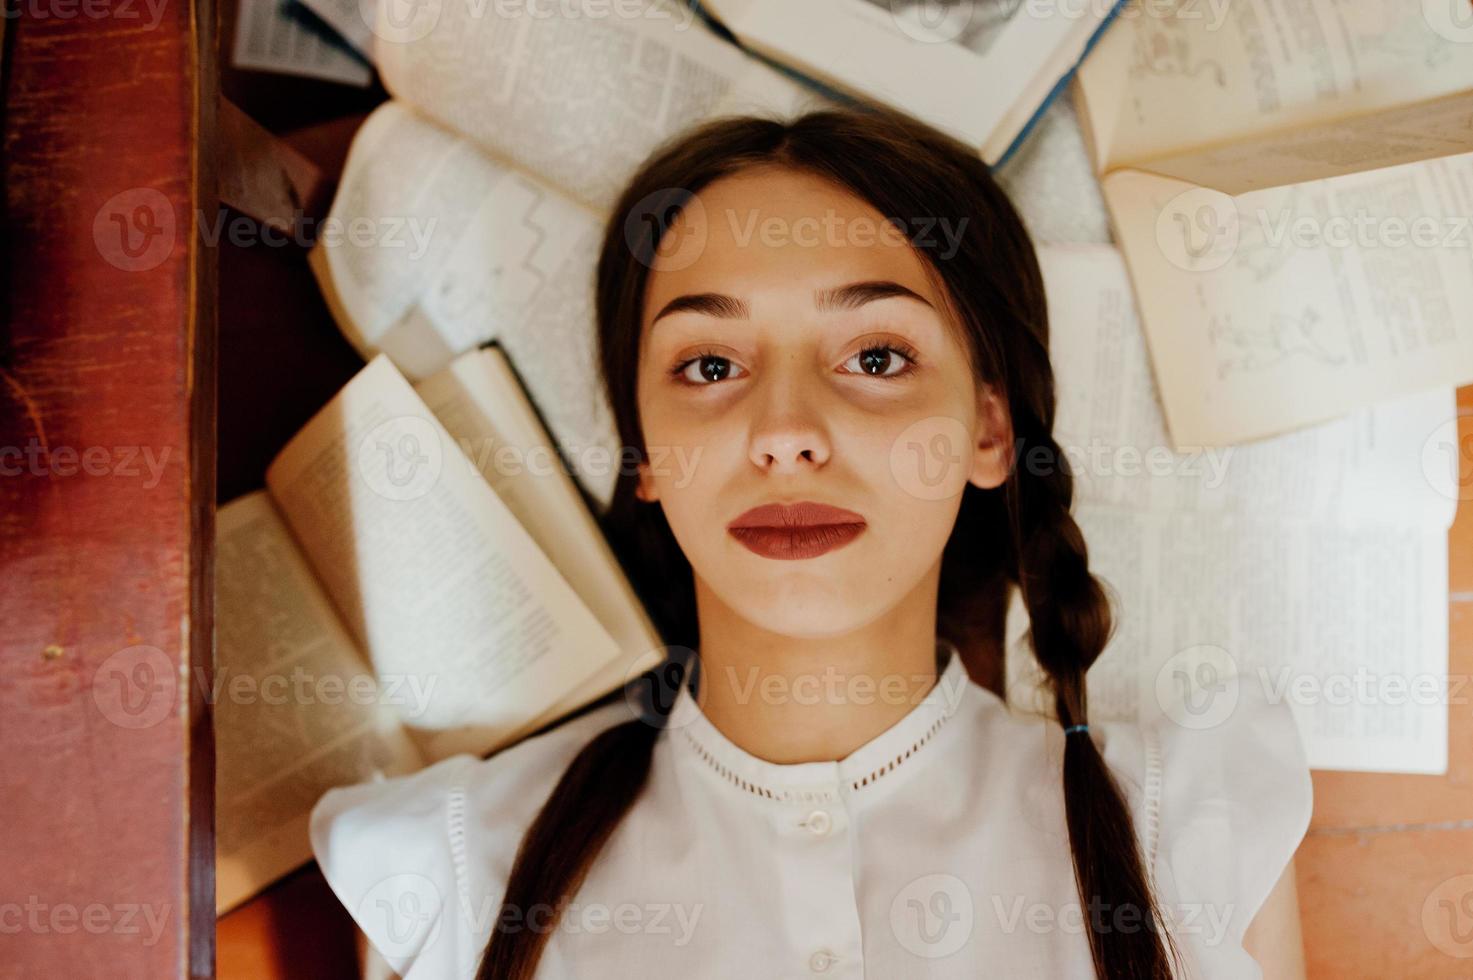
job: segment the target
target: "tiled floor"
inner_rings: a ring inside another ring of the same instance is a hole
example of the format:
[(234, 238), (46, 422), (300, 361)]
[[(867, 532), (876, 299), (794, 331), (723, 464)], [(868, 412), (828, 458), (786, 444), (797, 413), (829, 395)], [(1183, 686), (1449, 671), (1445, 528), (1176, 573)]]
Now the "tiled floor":
[[(1451, 685), (1449, 769), (1444, 777), (1323, 772), (1314, 773), (1315, 807), (1311, 827), (1297, 858), (1298, 882), (1310, 978), (1473, 978), (1473, 684)], [(1473, 677), (1473, 503), (1462, 501), (1450, 535), (1449, 672), (1454, 680)], [(1465, 488), (1473, 486), (1473, 386), (1459, 390), (1460, 430)]]

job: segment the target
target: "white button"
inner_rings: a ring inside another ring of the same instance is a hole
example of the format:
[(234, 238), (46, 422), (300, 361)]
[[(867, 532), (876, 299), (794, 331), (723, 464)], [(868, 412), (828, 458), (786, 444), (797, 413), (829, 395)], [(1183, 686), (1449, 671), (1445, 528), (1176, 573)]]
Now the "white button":
[(839, 958), (826, 949), (821, 949), (812, 954), (809, 961), (810, 969), (814, 972), (822, 973), (827, 971)]
[(832, 821), (830, 815), (825, 810), (815, 810), (809, 814), (804, 823), (812, 833), (818, 836), (825, 836), (832, 827)]

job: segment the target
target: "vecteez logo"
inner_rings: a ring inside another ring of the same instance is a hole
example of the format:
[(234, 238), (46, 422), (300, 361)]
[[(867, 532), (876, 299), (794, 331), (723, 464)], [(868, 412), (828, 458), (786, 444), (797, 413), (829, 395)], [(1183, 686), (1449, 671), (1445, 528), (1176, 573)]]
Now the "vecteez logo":
[(169, 258), (176, 241), (177, 222), (172, 204), (164, 194), (153, 188), (144, 187), (125, 190), (108, 199), (95, 214), (92, 231), (95, 247), (103, 259), (118, 269), (129, 272), (141, 272), (156, 268)]

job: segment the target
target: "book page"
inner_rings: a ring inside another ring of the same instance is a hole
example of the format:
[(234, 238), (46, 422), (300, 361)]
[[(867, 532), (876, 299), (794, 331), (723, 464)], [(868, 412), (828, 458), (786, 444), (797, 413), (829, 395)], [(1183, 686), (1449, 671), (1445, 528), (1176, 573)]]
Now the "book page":
[[(619, 645), (618, 675), (646, 670), (664, 658), (664, 645), (623, 572), (616, 557), (564, 467), (565, 460), (538, 419), (505, 353), (494, 345), (459, 357), (448, 369), (416, 385), (417, 392), (504, 503)], [(584, 460), (585, 469), (615, 471), (622, 464), (616, 453), (603, 462)], [(587, 447), (562, 447), (569, 457), (601, 452)]]
[(439, 3), (420, 5), (407, 23), (394, 24), (391, 5), (381, 3), (374, 50), (382, 79), (390, 94), (600, 212), (609, 209), (628, 178), (658, 144), (705, 117), (731, 111), (788, 114), (804, 106), (828, 102), (713, 34), (685, 4), (670, 0), (610, 5), (602, 0), (570, 0), (550, 15), (539, 4)]
[(235, 68), (289, 74), (366, 88), (372, 81), (372, 70), (329, 32), (314, 28), (307, 19), (300, 17), (286, 4), (270, 0), (242, 0), (237, 11), (236, 30), (231, 62)]
[(1108, 174), (1102, 184), (1136, 293), (1171, 436), (1177, 445), (1226, 445), (1283, 433), (1420, 389), (1456, 387), (1473, 380), (1473, 231), (1473, 154), (1234, 196), (1129, 169)]
[(1239, 445), (1175, 447), (1169, 437), (1129, 279), (1118, 248), (1106, 245), (1057, 245), (1038, 248), (1049, 309), (1050, 347), (1058, 400), (1054, 434), (1074, 473), (1077, 500), (1154, 511), (1327, 521), (1346, 526), (1390, 521), (1446, 530), (1455, 518), (1456, 497), (1439, 491), (1425, 472), (1429, 438), (1457, 415), (1455, 390), (1447, 388), (1416, 392), (1290, 433)]
[(360, 4), (359, 0), (301, 0), (302, 4), (330, 27), (360, 55), (371, 63), (372, 55), (372, 33), (365, 12), (365, 6)]
[(405, 725), (431, 759), (461, 751), (487, 752), (619, 653), (618, 647), (386, 357), (380, 354), (292, 439), (268, 468), (267, 484), (323, 585), (380, 677), (403, 676), (436, 686), (432, 697), (414, 713), (399, 711)]
[[(1447, 764), (1448, 626), (1446, 529), (1387, 526), (1351, 530), (1304, 522), (1265, 522), (1231, 516), (1171, 515), (1081, 503), (1075, 513), (1088, 544), (1091, 570), (1109, 585), (1117, 629), (1086, 679), (1091, 718), (1135, 720), (1163, 713), (1183, 724), (1211, 724), (1211, 715), (1194, 720), (1204, 691), (1225, 694), (1216, 710), (1230, 710), (1236, 684), (1260, 684), (1270, 697), (1290, 702), (1313, 769), (1443, 773)], [(1016, 590), (1007, 618), (1007, 697), (1025, 710), (1051, 715), (1041, 694), (1042, 673), (1025, 639), (1028, 615)]]
[(1189, 0), (1167, 3), (1132, 1), (1081, 66), (1078, 80), (1100, 172), (1137, 165), (1162, 156), (1359, 115), (1473, 89), (1473, 59), (1466, 56), (1473, 29), (1458, 21), (1454, 5), (1396, 0), (1297, 0), (1291, 4), (1251, 0), (1231, 3)]
[[(560, 445), (579, 449), (615, 454), (617, 435), (597, 377), (593, 277), (603, 231), (603, 219), (545, 184), (494, 159), (473, 144), (391, 101), (371, 114), (355, 140), (329, 219), (344, 227), (383, 227), (383, 216), (395, 216), (406, 228), (406, 247), (382, 247), (374, 234), (316, 245), (308, 258), (338, 321), (367, 358), (386, 351), (408, 378), (418, 380), (445, 369), (456, 355), (496, 338), (510, 353)], [(613, 472), (583, 473), (574, 473), (602, 507), (612, 498)], [(424, 248), (414, 248), (411, 230), (424, 230)]]
[(400, 726), (394, 702), (427, 697), (424, 688), (376, 677), (353, 643), (266, 492), (258, 490), (219, 508), (216, 523), (216, 661), (212, 703), (216, 750), (216, 905), (220, 915), (312, 858), (307, 823), (313, 804), (329, 788), (417, 770), (424, 762)]
[(1251, 136), (1204, 150), (1152, 159), (1138, 168), (1208, 187), (1230, 195), (1473, 152), (1473, 89), (1448, 96), (1327, 123), (1315, 124), (1286, 132)]
[[(367, 359), (384, 347), (393, 326), (421, 299), (458, 250), (476, 220), (491, 223), (491, 229), (478, 230), (483, 237), (499, 229), (513, 236), (519, 210), (496, 212), (494, 198), (497, 188), (524, 177), (458, 136), (390, 100), (374, 110), (355, 134), (332, 206), (310, 257), (345, 333)], [(454, 354), (473, 345), (480, 337), (451, 333), (424, 347), (395, 353), (402, 368), (424, 375), (442, 368)], [(579, 212), (582, 230), (596, 219), (568, 203), (563, 210)]]

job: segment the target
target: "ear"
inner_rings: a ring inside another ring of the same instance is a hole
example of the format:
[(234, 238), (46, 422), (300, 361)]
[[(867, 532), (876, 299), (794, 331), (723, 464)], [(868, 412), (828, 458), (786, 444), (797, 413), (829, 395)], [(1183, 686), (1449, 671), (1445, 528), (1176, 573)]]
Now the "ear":
[(637, 499), (646, 502), (652, 503), (658, 500), (658, 494), (649, 464), (645, 462), (637, 463), (638, 479), (635, 491)]
[(1013, 451), (1013, 435), (1007, 399), (989, 383), (978, 387), (978, 422), (974, 442), (974, 455), (970, 482), (982, 489), (993, 489), (1005, 482), (1011, 472)]

